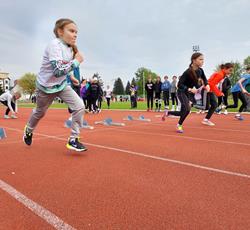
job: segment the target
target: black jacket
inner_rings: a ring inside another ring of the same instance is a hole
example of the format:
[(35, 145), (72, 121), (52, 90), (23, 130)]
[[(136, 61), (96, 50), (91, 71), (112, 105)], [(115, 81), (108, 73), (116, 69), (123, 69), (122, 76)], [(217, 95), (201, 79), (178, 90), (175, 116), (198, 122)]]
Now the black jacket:
[(179, 82), (178, 83), (178, 90), (184, 92), (188, 92), (188, 88), (192, 88), (194, 87), (198, 89), (201, 85), (199, 84), (199, 80), (202, 80), (204, 83), (204, 85), (207, 85), (208, 83), (207, 79), (204, 72), (202, 68), (200, 68), (195, 71), (198, 78), (198, 80), (197, 82), (193, 80), (190, 70), (191, 69), (188, 69), (184, 72), (180, 78)]
[(88, 92), (91, 98), (96, 98), (96, 100), (99, 96), (101, 91), (100, 86), (98, 83), (91, 83), (88, 89), (89, 92)]
[(147, 81), (145, 85), (145, 89), (147, 93), (148, 94), (153, 95), (154, 89), (154, 83), (152, 81), (150, 82)]
[(162, 92), (162, 88), (161, 90), (162, 86), (162, 82), (158, 82), (156, 81), (154, 85), (155, 93), (161, 93)]

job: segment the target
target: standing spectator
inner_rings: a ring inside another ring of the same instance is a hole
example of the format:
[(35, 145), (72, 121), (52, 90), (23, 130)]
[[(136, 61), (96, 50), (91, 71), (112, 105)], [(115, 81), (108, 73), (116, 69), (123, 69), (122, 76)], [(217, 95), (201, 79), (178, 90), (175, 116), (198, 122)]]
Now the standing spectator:
[(80, 95), (83, 100), (85, 107), (86, 111), (88, 107), (87, 95), (87, 91), (89, 86), (89, 84), (87, 84), (87, 80), (85, 79), (83, 79), (81, 84)]
[(101, 86), (100, 87), (100, 83), (99, 82), (99, 87), (98, 102), (98, 112), (100, 113), (102, 108), (103, 94), (103, 90)]
[(147, 94), (147, 111), (153, 110), (153, 105), (154, 89), (154, 82), (153, 84), (151, 76), (149, 76), (147, 81), (145, 85), (145, 89)]
[(168, 80), (168, 76), (165, 76), (164, 78), (164, 82), (162, 84), (161, 89), (163, 92), (163, 97), (165, 109), (169, 109), (169, 98), (171, 86), (170, 82)]
[(177, 107), (178, 106), (177, 93), (177, 77), (175, 76), (173, 76), (171, 84), (171, 89), (170, 89), (172, 104), (172, 111), (176, 111), (174, 110), (176, 109), (175, 106)]
[(110, 109), (110, 103), (112, 95), (112, 89), (111, 91), (109, 84), (107, 87), (106, 94), (106, 98), (108, 109)]
[(89, 87), (90, 102), (90, 106), (89, 111), (93, 113), (97, 113), (98, 111), (97, 102), (100, 92), (100, 86), (98, 82), (98, 79), (95, 77), (94, 77)]
[(162, 84), (160, 76), (158, 76), (155, 83), (154, 87), (155, 91), (155, 104), (156, 106), (155, 111), (158, 112), (156, 111), (160, 112), (161, 108), (161, 96), (162, 88)]
[(132, 84), (130, 88), (131, 103), (131, 108), (137, 108), (137, 87), (136, 86)]

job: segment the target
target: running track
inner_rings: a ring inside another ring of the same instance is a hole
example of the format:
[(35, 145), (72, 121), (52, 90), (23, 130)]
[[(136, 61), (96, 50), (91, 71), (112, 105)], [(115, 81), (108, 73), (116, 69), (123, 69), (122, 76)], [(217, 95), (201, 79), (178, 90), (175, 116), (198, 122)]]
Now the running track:
[[(63, 122), (69, 116), (66, 110), (49, 110), (47, 116), (40, 122), (35, 134), (33, 145), (29, 148), (22, 143), (22, 134), (24, 125), (30, 115), (31, 109), (20, 109), (20, 118), (16, 120), (5, 120), (0, 117), (0, 127), (4, 127), (8, 137), (0, 142), (0, 229), (101, 229), (234, 229), (250, 229), (250, 116), (246, 114), (245, 121), (240, 122), (233, 119), (233, 115), (223, 116), (214, 116), (213, 120), (217, 125), (213, 127), (205, 127), (200, 124), (203, 115), (191, 114), (185, 124), (185, 134), (181, 135), (176, 134), (174, 129), (177, 119), (169, 117), (164, 123), (155, 117), (155, 113), (144, 113), (145, 117), (153, 119), (151, 123), (133, 122), (125, 121), (126, 127), (112, 127), (96, 126), (94, 130), (83, 130), (81, 138), (90, 149), (85, 153), (77, 153), (67, 150), (65, 146), (69, 130), (63, 127)], [(91, 125), (97, 120), (101, 120), (106, 117), (111, 117), (116, 121), (120, 121), (131, 112), (104, 111), (99, 115), (85, 115)], [(138, 116), (142, 113), (133, 111), (131, 115)], [(3, 115), (3, 107), (0, 111)]]

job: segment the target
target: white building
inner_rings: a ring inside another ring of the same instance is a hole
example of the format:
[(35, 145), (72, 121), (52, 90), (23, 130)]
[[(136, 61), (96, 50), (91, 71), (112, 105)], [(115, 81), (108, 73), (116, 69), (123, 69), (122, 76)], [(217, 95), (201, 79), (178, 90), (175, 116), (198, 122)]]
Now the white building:
[(0, 73), (0, 87), (4, 92), (10, 89), (10, 82), (9, 73), (1, 72)]

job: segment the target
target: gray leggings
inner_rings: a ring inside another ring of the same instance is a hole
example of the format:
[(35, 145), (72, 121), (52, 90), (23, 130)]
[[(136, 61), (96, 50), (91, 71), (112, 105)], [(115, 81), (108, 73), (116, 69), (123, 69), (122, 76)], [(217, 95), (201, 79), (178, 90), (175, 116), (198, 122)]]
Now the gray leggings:
[(66, 86), (62, 91), (55, 93), (50, 94), (46, 93), (39, 89), (37, 89), (37, 106), (33, 111), (31, 116), (27, 124), (27, 128), (29, 132), (33, 132), (37, 125), (39, 121), (45, 114), (47, 110), (52, 103), (55, 98), (58, 97), (64, 101), (69, 107), (72, 111), (72, 126), (70, 138), (75, 138), (79, 137), (80, 131), (80, 126), (81, 128), (83, 122), (84, 106), (83, 102), (79, 96), (77, 94), (70, 86)]

